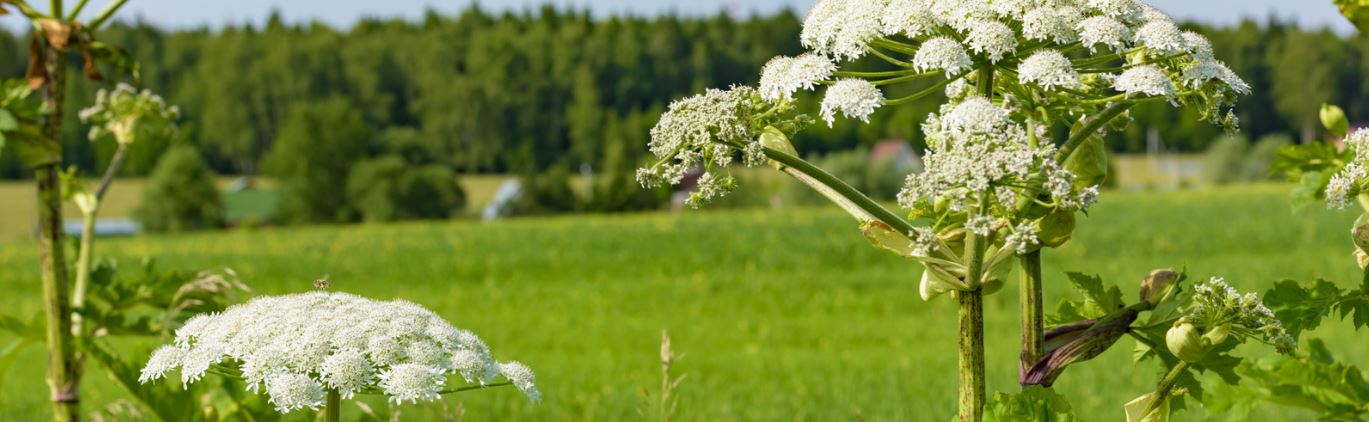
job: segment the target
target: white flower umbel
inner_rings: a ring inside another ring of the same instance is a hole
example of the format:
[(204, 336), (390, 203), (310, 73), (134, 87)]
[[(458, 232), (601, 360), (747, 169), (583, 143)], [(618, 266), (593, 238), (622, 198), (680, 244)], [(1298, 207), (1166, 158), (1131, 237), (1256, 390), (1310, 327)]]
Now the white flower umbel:
[(124, 145), (130, 144), (141, 137), (151, 136), (167, 138), (173, 134), (176, 128), (175, 122), (180, 116), (179, 107), (168, 105), (162, 97), (147, 90), (137, 91), (133, 86), (120, 82), (112, 92), (102, 89), (97, 92), (95, 104), (79, 112), (78, 116), (82, 122), (92, 126), (87, 136), (92, 142), (107, 136)]
[(1113, 82), (1113, 88), (1119, 91), (1131, 94), (1142, 94), (1148, 96), (1173, 98), (1178, 94), (1172, 80), (1159, 68), (1151, 65), (1143, 65), (1124, 70)]
[(869, 116), (878, 108), (883, 105), (884, 99), (883, 93), (876, 86), (869, 82), (861, 79), (842, 79), (829, 87), (821, 104), (820, 115), (829, 126), (833, 125), (838, 113), (850, 118), (868, 122)]
[(1134, 0), (1083, 0), (1087, 7), (1103, 15), (1115, 18), (1124, 19), (1133, 19), (1139, 16), (1142, 12), (1142, 4)]
[(1018, 224), (1010, 234), (1004, 239), (1005, 243), (1013, 248), (1019, 254), (1026, 254), (1031, 247), (1039, 244), (1037, 227), (1033, 224), (1029, 222), (1024, 222)]
[(1182, 34), (1186, 47), (1192, 57), (1201, 61), (1209, 61), (1215, 59), (1213, 48), (1209, 40), (1205, 37), (1197, 33), (1190, 31), (1184, 31)]
[[(218, 314), (195, 316), (176, 332), (175, 342), (157, 349), (141, 372), (140, 383), (164, 378), (169, 371), (180, 369), (183, 383), (193, 382), (208, 372), (241, 373), (253, 391), (263, 386), (272, 404), (282, 413), (322, 405), (325, 390), (335, 391), (345, 398), (358, 393), (382, 393), (394, 401), (432, 400), (444, 389), (449, 374), (458, 373), (481, 385), (494, 381), (502, 372), (483, 342), (475, 334), (456, 328), (421, 306), (405, 301), (376, 301), (344, 293), (313, 292), (304, 294), (264, 297), (230, 307)], [(532, 390), (519, 386), (525, 393)]]
[(759, 91), (763, 99), (773, 102), (793, 100), (793, 94), (801, 89), (812, 90), (821, 81), (827, 80), (837, 69), (836, 65), (825, 57), (815, 54), (804, 54), (797, 57), (780, 56), (773, 59), (764, 66), (761, 73)]
[(1078, 75), (1068, 58), (1058, 51), (1046, 49), (1037, 51), (1019, 64), (1019, 82), (1026, 84), (1035, 84), (1048, 91), (1055, 87), (1073, 87), (1079, 84)]
[(1014, 51), (1017, 46), (1017, 40), (1016, 35), (1012, 28), (1001, 22), (994, 20), (981, 20), (974, 23), (966, 37), (966, 42), (971, 50), (988, 58), (990, 62), (996, 62), (1000, 60), (1006, 55)]
[(1369, 174), (1361, 161), (1357, 160), (1346, 165), (1338, 173), (1333, 175), (1329, 181), (1325, 191), (1325, 200), (1329, 209), (1343, 209), (1348, 206), (1352, 197), (1360, 193), (1359, 185)]
[(1030, 147), (1026, 130), (1018, 123), (1009, 118), (1009, 112), (982, 97), (971, 97), (958, 104), (944, 106), (939, 114), (934, 114), (922, 125), (929, 151), (924, 155), (925, 171), (908, 176), (906, 185), (899, 195), (900, 205), (913, 210), (920, 199), (935, 202), (940, 197), (950, 198), (953, 209), (968, 194), (983, 198), (994, 188), (1006, 182), (1025, 182), (1032, 174), (1056, 167), (1053, 162), (1054, 148), (1050, 146)]
[(1257, 339), (1275, 347), (1280, 353), (1291, 354), (1296, 348), (1296, 342), (1271, 310), (1265, 306), (1255, 293), (1241, 294), (1219, 277), (1213, 277), (1208, 281), (1194, 286), (1193, 305), (1186, 318), (1198, 325), (1208, 327), (1225, 326), (1242, 341), (1246, 339)]
[(1251, 94), (1251, 87), (1233, 71), (1224, 64), (1214, 59), (1199, 60), (1184, 70), (1181, 76), (1186, 86), (1196, 89), (1211, 81), (1219, 82), (1231, 91), (1241, 95)]
[(867, 44), (872, 40), (883, 35), (885, 26), (882, 20), (884, 13), (884, 1), (851, 0), (819, 0), (811, 9), (805, 20), (800, 36), (800, 40), (804, 46), (816, 52), (845, 60), (853, 60), (865, 55)]
[(1130, 29), (1124, 24), (1112, 18), (1105, 16), (1093, 16), (1080, 21), (1077, 25), (1080, 41), (1092, 51), (1096, 51), (1096, 46), (1102, 44), (1114, 51), (1120, 51), (1126, 48), (1130, 36)]
[(1184, 35), (1174, 22), (1163, 20), (1157, 20), (1145, 24), (1136, 31), (1135, 40), (1150, 49), (1161, 52), (1172, 53), (1187, 51), (1188, 45)]
[(881, 17), (881, 21), (885, 35), (892, 35), (899, 34), (911, 38), (923, 36), (935, 30), (940, 24), (937, 18), (931, 11), (925, 0), (889, 0)]
[(1045, 41), (1049, 40), (1059, 44), (1068, 43), (1077, 39), (1078, 35), (1074, 27), (1082, 17), (1078, 9), (1071, 7), (1039, 7), (1022, 15), (1022, 29), (1023, 37), (1030, 40)]
[(515, 361), (501, 364), (499, 368), (502, 376), (510, 380), (516, 388), (535, 401), (540, 401), (540, 393), (535, 384), (535, 377), (533, 372), (526, 366), (521, 363)]
[(757, 135), (750, 125), (754, 102), (759, 100), (759, 94), (753, 87), (735, 87), (728, 90), (709, 89), (705, 93), (678, 100), (672, 103), (650, 133), (649, 151), (661, 161), (657, 165), (637, 170), (637, 181), (648, 188), (668, 184), (678, 184), (688, 171), (711, 163), (725, 166), (732, 160), (733, 151), (729, 143), (743, 144), (754, 141)]
[(925, 41), (918, 49), (914, 55), (912, 65), (918, 70), (924, 72), (938, 70), (943, 71), (948, 78), (966, 71), (973, 67), (973, 62), (963, 46), (952, 38), (945, 36), (940, 36)]

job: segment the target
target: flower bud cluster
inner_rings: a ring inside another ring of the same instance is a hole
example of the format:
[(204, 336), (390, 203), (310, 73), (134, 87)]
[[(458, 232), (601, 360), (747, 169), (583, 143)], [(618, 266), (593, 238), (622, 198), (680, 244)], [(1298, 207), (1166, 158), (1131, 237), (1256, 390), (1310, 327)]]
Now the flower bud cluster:
[(122, 145), (130, 144), (144, 136), (170, 137), (176, 129), (175, 121), (180, 118), (180, 109), (176, 106), (167, 104), (163, 98), (145, 89), (140, 92), (127, 83), (119, 83), (113, 91), (102, 89), (97, 92), (95, 104), (80, 111), (78, 116), (82, 122), (92, 126), (87, 137), (93, 141), (109, 136)]

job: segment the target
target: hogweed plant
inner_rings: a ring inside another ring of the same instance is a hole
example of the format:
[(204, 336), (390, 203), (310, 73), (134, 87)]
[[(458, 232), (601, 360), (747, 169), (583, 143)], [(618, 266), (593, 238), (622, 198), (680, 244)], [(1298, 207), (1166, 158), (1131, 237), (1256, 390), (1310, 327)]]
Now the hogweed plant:
[[(1071, 239), (1076, 217), (1097, 202), (1107, 169), (1104, 134), (1126, 126), (1130, 107), (1155, 102), (1196, 110), (1203, 120), (1235, 131), (1238, 124), (1231, 107), (1252, 88), (1214, 56), (1210, 43), (1201, 35), (1183, 30), (1164, 13), (1136, 0), (818, 0), (806, 17), (800, 37), (808, 52), (795, 57), (776, 57), (763, 67), (758, 87), (740, 86), (712, 90), (673, 102), (651, 133), (649, 148), (657, 160), (637, 172), (639, 183), (648, 187), (679, 183), (692, 169), (704, 170), (687, 202), (696, 208), (739, 187), (729, 170), (733, 163), (773, 166), (826, 196), (858, 221), (861, 232), (877, 246), (922, 264), (919, 292), (927, 301), (950, 292), (960, 307), (960, 419), (980, 421), (986, 409), (983, 338), (983, 296), (1004, 287), (1016, 262), (1020, 275), (1022, 348), (1019, 379), (1025, 392), (997, 397), (988, 410), (993, 414), (1041, 406), (1012, 404), (1037, 401), (1065, 414), (1069, 407), (1048, 388), (1070, 364), (1092, 359), (1125, 335), (1138, 339), (1146, 357), (1159, 357), (1168, 370), (1156, 389), (1127, 406), (1130, 420), (1166, 419), (1172, 402), (1193, 392), (1191, 371), (1221, 370), (1235, 345), (1255, 339), (1291, 354), (1295, 345), (1255, 296), (1241, 295), (1231, 303), (1226, 285), (1217, 280), (1187, 288), (1182, 274), (1165, 269), (1150, 274), (1136, 303), (1124, 304), (1120, 291), (1079, 273), (1068, 279), (1086, 296), (1083, 302), (1063, 302), (1048, 332), (1042, 294), (1041, 253)], [(947, 101), (923, 122), (925, 171), (908, 176), (895, 212), (800, 157), (788, 139), (818, 120), (830, 126), (839, 118), (866, 122), (873, 113), (928, 98), (943, 92)], [(818, 105), (803, 104), (799, 91), (824, 91)], [(803, 112), (816, 108), (816, 118)]]
[[(395, 403), (433, 401), (448, 393), (512, 384), (534, 402), (541, 399), (531, 370), (520, 362), (496, 362), (484, 342), (471, 332), (458, 329), (423, 307), (403, 300), (380, 302), (345, 293), (320, 292), (262, 297), (228, 308), (221, 313), (195, 316), (176, 331), (174, 343), (155, 349), (142, 370), (139, 382), (153, 382), (177, 370), (182, 384), (188, 385), (211, 373), (243, 381), (250, 392), (264, 392), (279, 413), (323, 407), (326, 421), (340, 420), (340, 401), (361, 394), (382, 394)], [(448, 386), (455, 378), (463, 380), (470, 385)]]

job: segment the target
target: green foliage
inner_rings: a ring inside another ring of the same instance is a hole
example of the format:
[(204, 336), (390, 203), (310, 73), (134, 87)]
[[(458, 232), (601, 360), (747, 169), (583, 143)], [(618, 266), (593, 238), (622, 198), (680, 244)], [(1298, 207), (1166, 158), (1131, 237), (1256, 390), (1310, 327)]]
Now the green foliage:
[(509, 215), (540, 215), (567, 212), (575, 210), (577, 206), (577, 197), (570, 184), (570, 172), (565, 166), (556, 166), (544, 172), (525, 174), (519, 178), (521, 189), (521, 193), (518, 198), (508, 205), (507, 211)]
[(1369, 1), (1363, 0), (1333, 0), (1334, 4), (1338, 7), (1341, 13), (1357, 28), (1362, 31), (1369, 30)]
[(1331, 282), (1320, 279), (1303, 284), (1288, 280), (1281, 281), (1264, 295), (1264, 301), (1295, 338), (1301, 333), (1319, 327), (1325, 317), (1336, 314), (1343, 320), (1349, 318), (1354, 327), (1359, 328), (1369, 326), (1369, 270), (1358, 290), (1343, 290)]
[(282, 186), (279, 207), (281, 218), (287, 222), (341, 222), (354, 220), (356, 213), (348, 202), (347, 179), (353, 165), (368, 154), (371, 133), (360, 111), (344, 98), (335, 97), (319, 102), (299, 105), (289, 112), (266, 161), (267, 172)]
[[(415, 131), (430, 160), (454, 166), (459, 172), (517, 172), (515, 152), (526, 147), (536, 152), (536, 164), (543, 169), (569, 158), (568, 164), (603, 168), (599, 152), (612, 133), (610, 121), (630, 120), (635, 113), (652, 122), (668, 102), (704, 87), (754, 82), (764, 62), (777, 54), (797, 54), (801, 16), (790, 13), (740, 18), (722, 16), (595, 19), (583, 11), (550, 9), (506, 14), (471, 9), (449, 16), (434, 14), (420, 20), (366, 19), (347, 29), (318, 24), (257, 23), (228, 26), (215, 30), (171, 30), (140, 23), (112, 23), (101, 30), (99, 41), (124, 47), (141, 62), (141, 82), (184, 108), (186, 140), (198, 147), (218, 173), (257, 174), (292, 108), (341, 96), (358, 108), (363, 121), (375, 128), (405, 127)], [(1369, 96), (1363, 95), (1366, 66), (1357, 59), (1366, 44), (1360, 39), (1294, 27), (1290, 22), (1260, 20), (1219, 28), (1184, 25), (1211, 38), (1215, 53), (1251, 84), (1254, 94), (1243, 98), (1237, 112), (1252, 139), (1271, 133), (1300, 134), (1315, 128), (1317, 107), (1324, 101), (1343, 105), (1351, 121), (1369, 121)], [(818, 154), (850, 149), (880, 139), (905, 138), (919, 151), (924, 146), (918, 124), (937, 107), (932, 101), (875, 113), (869, 126), (840, 122), (833, 128), (814, 128), (793, 140), (802, 152)], [(1126, 131), (1109, 137), (1107, 145), (1132, 152), (1145, 151), (1148, 130), (1153, 128), (1169, 148), (1200, 152), (1220, 131), (1197, 121), (1196, 114), (1153, 103), (1133, 110), (1134, 124)], [(85, 130), (68, 124), (63, 136), (67, 163), (96, 174), (111, 150), (85, 147)], [(22, 75), (26, 37), (6, 30), (0, 38), (0, 72)], [(73, 80), (69, 85), (69, 124), (104, 83)], [(139, 161), (135, 150), (125, 174), (140, 175), (151, 169)], [(888, 96), (895, 99), (921, 87), (891, 89)], [(22, 169), (0, 169), (4, 177), (22, 176)]]
[(218, 227), (222, 221), (221, 196), (214, 184), (213, 175), (196, 149), (183, 145), (173, 147), (164, 154), (145, 185), (141, 203), (134, 213), (145, 229), (152, 231), (183, 231)]
[(1279, 158), (1279, 152), (1285, 147), (1293, 145), (1292, 138), (1285, 135), (1268, 135), (1257, 140), (1247, 153), (1241, 171), (1238, 176), (1239, 180), (1249, 182), (1269, 181), (1278, 179), (1279, 175), (1272, 170), (1274, 164)]
[(1369, 414), (1369, 383), (1364, 372), (1355, 366), (1335, 361), (1323, 341), (1315, 339), (1310, 342), (1312, 353), (1305, 357), (1282, 357), (1248, 361), (1241, 364), (1237, 372), (1247, 381), (1237, 386), (1223, 388), (1206, 403), (1211, 413), (1226, 413), (1230, 421), (1250, 418), (1258, 402), (1269, 402), (1284, 406), (1306, 409), (1318, 415), (1320, 420), (1349, 421), (1363, 421)]
[(999, 392), (986, 404), (984, 412), (984, 421), (991, 422), (1029, 421), (1048, 422), (1076, 422), (1083, 421), (1074, 412), (1067, 399), (1062, 395), (1051, 389), (1038, 386), (1031, 386), (1012, 394)]
[(1334, 146), (1327, 143), (1312, 142), (1299, 145), (1288, 145), (1280, 148), (1277, 158), (1272, 166), (1272, 173), (1286, 175), (1288, 180), (1298, 184), (1290, 194), (1290, 201), (1295, 211), (1301, 209), (1312, 203), (1320, 201), (1325, 197), (1325, 189), (1332, 176), (1351, 160), (1351, 150), (1338, 151)]
[(357, 163), (351, 170), (346, 183), (347, 194), (354, 209), (358, 210), (365, 221), (391, 221), (421, 219), (445, 219), (460, 211), (465, 205), (465, 194), (458, 182), (456, 174), (449, 168), (439, 165), (412, 165), (396, 154), (381, 157)]
[(1075, 301), (1064, 299), (1058, 304), (1056, 313), (1047, 316), (1047, 322), (1051, 324), (1061, 324), (1103, 317), (1124, 306), (1123, 296), (1119, 288), (1115, 286), (1105, 288), (1100, 277), (1071, 272), (1066, 274), (1074, 290), (1083, 295), (1084, 301)]
[(1245, 138), (1237, 136), (1222, 136), (1213, 142), (1204, 154), (1202, 179), (1205, 183), (1218, 185), (1238, 182), (1243, 174), (1248, 148), (1248, 142)]

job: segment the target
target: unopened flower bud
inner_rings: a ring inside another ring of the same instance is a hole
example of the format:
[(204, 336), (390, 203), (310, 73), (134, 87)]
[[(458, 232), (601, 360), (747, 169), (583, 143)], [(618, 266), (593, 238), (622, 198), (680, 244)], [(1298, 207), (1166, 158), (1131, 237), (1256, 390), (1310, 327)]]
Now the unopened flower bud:
[(1369, 213), (1362, 213), (1354, 223), (1351, 231), (1352, 239), (1356, 246), (1361, 250), (1369, 250)]
[[(765, 147), (791, 155), (798, 156), (797, 152), (790, 142), (787, 135), (779, 129), (772, 126), (766, 126), (758, 141)], [(784, 166), (771, 160), (771, 165), (781, 170)]]
[(1139, 297), (1140, 301), (1147, 302), (1153, 307), (1157, 305), (1177, 278), (1179, 274), (1172, 269), (1158, 269), (1151, 272), (1143, 281), (1140, 288)]
[(1057, 247), (1061, 246), (1071, 239), (1073, 231), (1075, 230), (1076, 222), (1075, 212), (1072, 210), (1058, 209), (1042, 218), (1038, 223), (1038, 228), (1037, 237), (1043, 247)]
[(1195, 325), (1182, 318), (1166, 333), (1166, 343), (1170, 352), (1186, 362), (1194, 363), (1200, 361), (1206, 353), (1208, 348), (1205, 344), (1202, 333)]
[(1086, 188), (1103, 184), (1108, 175), (1108, 161), (1107, 152), (1101, 137), (1089, 137), (1065, 160), (1064, 168), (1075, 175), (1073, 185), (1077, 188)]
[(1333, 105), (1323, 104), (1320, 110), (1319, 116), (1322, 123), (1328, 131), (1336, 135), (1344, 137), (1347, 133), (1349, 124), (1346, 116), (1344, 112), (1340, 107)]
[(1369, 254), (1366, 254), (1363, 250), (1357, 249), (1354, 252), (1358, 266), (1363, 270), (1369, 265)]

